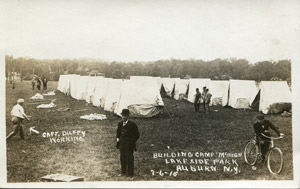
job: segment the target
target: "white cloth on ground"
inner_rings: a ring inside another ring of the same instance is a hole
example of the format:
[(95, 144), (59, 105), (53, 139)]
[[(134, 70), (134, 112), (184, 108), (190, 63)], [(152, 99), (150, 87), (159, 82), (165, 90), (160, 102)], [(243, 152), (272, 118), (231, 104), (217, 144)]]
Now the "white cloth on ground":
[(49, 104), (42, 104), (36, 107), (39, 108), (53, 108), (57, 106), (52, 102)]
[(56, 95), (54, 91), (51, 91), (45, 94), (42, 95), (46, 96), (51, 96)]
[(102, 120), (107, 119), (106, 115), (102, 114), (99, 114), (93, 113), (89, 115), (80, 116), (80, 119), (93, 120)]
[(35, 95), (30, 98), (31, 99), (44, 99), (43, 95), (39, 94), (41, 93), (36, 93)]

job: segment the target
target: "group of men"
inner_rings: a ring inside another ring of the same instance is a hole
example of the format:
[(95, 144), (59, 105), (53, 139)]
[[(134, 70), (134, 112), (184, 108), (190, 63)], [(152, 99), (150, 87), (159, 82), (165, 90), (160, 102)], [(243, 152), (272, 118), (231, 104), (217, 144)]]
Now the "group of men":
[(46, 77), (40, 78), (42, 77), (33, 77), (31, 81), (32, 85), (32, 90), (36, 89), (35, 88), (35, 84), (36, 85), (38, 90), (40, 90), (43, 83), (43, 90), (46, 90), (47, 89), (47, 85), (48, 81)]
[(212, 95), (209, 93), (209, 89), (205, 87), (203, 87), (203, 91), (202, 94), (200, 93), (199, 88), (196, 88), (196, 92), (195, 96), (194, 101), (195, 112), (199, 112), (200, 108), (200, 104), (202, 101), (203, 105), (204, 111), (207, 115), (208, 113), (209, 115), (210, 111), (209, 105), (211, 100)]

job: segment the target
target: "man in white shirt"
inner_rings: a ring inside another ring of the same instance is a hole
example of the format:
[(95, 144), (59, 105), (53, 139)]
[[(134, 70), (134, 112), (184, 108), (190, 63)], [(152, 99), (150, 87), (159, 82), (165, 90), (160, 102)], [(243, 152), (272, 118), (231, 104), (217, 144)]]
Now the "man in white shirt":
[(23, 140), (24, 140), (24, 135), (22, 126), (22, 122), (24, 119), (28, 119), (26, 120), (30, 121), (29, 117), (25, 114), (23, 106), (24, 104), (24, 99), (19, 99), (18, 98), (17, 103), (12, 109), (11, 113), (12, 119), (11, 119), (14, 126), (13, 125), (14, 130), (7, 136), (6, 140), (10, 139), (12, 137), (18, 133), (18, 129), (20, 131), (20, 135)]

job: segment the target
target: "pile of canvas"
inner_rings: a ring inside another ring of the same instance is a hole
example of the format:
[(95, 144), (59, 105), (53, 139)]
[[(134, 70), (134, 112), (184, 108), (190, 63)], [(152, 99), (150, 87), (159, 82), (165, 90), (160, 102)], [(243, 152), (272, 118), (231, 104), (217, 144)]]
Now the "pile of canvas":
[(239, 109), (248, 109), (252, 108), (250, 106), (255, 98), (258, 92), (258, 89), (255, 83), (255, 81), (249, 80), (230, 80), (229, 83), (229, 98), (228, 105), (234, 108)]

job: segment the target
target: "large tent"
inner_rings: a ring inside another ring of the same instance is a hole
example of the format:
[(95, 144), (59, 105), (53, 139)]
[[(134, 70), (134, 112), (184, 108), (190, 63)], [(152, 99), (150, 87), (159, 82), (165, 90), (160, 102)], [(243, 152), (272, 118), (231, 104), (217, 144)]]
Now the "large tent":
[(115, 109), (117, 103), (120, 99), (122, 87), (122, 83), (123, 83), (122, 79), (113, 79), (109, 81), (109, 85), (107, 89), (107, 92), (105, 101), (104, 110), (113, 112)]
[(109, 85), (109, 80), (111, 80), (111, 78), (105, 78), (97, 77), (96, 80), (96, 84), (95, 91), (91, 99), (92, 99), (92, 104), (95, 106), (99, 106), (104, 107), (105, 99), (107, 93), (108, 83)]
[(176, 100), (181, 100), (186, 98), (187, 90), (188, 90), (189, 80), (185, 79), (176, 79), (175, 82), (174, 93), (174, 97), (172, 97)]
[(260, 111), (265, 114), (275, 113), (279, 113), (285, 111), (289, 111), (291, 108), (291, 102), (292, 104), (291, 97), (291, 92), (286, 81), (261, 81), (259, 87), (260, 90), (255, 99), (255, 101), (259, 102), (259, 111)]
[(155, 80), (145, 79), (147, 80), (125, 80), (122, 85), (121, 95), (118, 103), (114, 112), (118, 115), (121, 115), (122, 109), (127, 108), (129, 109), (132, 117), (151, 117), (161, 112), (163, 108), (164, 104), (161, 97), (160, 93), (157, 89), (157, 85)]
[(180, 78), (162, 78), (162, 90), (163, 88), (167, 96), (172, 97), (172, 93), (174, 89), (175, 85), (175, 81), (179, 79)]
[(229, 80), (229, 98), (228, 105), (234, 108), (239, 109), (247, 109), (251, 108), (250, 106), (255, 98), (258, 92), (258, 89), (255, 83), (255, 81), (251, 80)]
[(187, 99), (188, 101), (193, 103), (195, 98), (196, 90), (197, 87), (201, 93), (203, 89), (203, 87), (208, 87), (210, 80), (211, 79), (205, 78), (202, 79), (189, 79), (189, 84), (188, 95), (188, 99)]
[(229, 83), (229, 81), (225, 80), (224, 80), (211, 80), (208, 87), (209, 89), (209, 93), (213, 95), (212, 96), (210, 104), (211, 106), (213, 105), (217, 105), (226, 106), (228, 102)]

